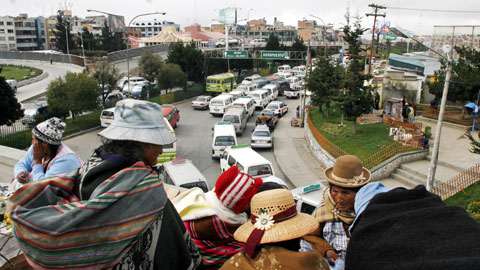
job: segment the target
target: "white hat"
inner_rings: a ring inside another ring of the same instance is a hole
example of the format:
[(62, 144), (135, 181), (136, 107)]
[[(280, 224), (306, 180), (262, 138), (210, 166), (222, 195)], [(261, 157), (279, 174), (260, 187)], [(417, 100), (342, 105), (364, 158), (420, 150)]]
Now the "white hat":
[(269, 176), (263, 179), (263, 183), (271, 182), (276, 183), (280, 185), (285, 186), (287, 189), (288, 187), (287, 183), (280, 178), (277, 177), (272, 175), (273, 176)]
[(36, 138), (49, 144), (54, 145), (60, 145), (66, 125), (62, 120), (56, 117), (51, 118), (46, 120), (40, 123), (33, 128), (32, 132)]
[(110, 140), (127, 140), (153, 144), (158, 145), (166, 145), (177, 141), (174, 133), (168, 130), (164, 122), (163, 112), (161, 106), (155, 103), (140, 100), (128, 99), (120, 100), (116, 105), (114, 115), (114, 120), (111, 125), (101, 132), (98, 135)]

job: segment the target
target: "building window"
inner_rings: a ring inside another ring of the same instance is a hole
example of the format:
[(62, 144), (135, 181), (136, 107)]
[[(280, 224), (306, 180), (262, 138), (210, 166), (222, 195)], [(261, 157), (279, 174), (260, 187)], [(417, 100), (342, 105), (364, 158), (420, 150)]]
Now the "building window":
[(8, 40), (15, 40), (15, 37), (9, 37)]
[(4, 22), (2, 21), (0, 21), (0, 25), (4, 25)]
[(12, 22), (6, 22), (8, 23), (6, 24), (11, 26), (12, 24)]
[(13, 33), (13, 29), (8, 29), (8, 31), (7, 29), (8, 33)]
[(5, 32), (4, 29), (0, 29), (0, 33), (4, 33)]
[(1, 38), (0, 36), (0, 41), (4, 41), (5, 39), (6, 38), (2, 36)]

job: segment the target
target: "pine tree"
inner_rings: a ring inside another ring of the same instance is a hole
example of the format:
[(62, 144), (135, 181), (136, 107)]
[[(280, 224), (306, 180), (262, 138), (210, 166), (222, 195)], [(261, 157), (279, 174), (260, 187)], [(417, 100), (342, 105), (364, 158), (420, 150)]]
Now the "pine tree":
[(75, 42), (73, 39), (73, 35), (71, 34), (70, 27), (70, 22), (62, 17), (61, 15), (61, 11), (59, 11), (57, 15), (57, 22), (55, 26), (55, 30), (54, 32), (55, 38), (56, 48), (60, 50), (64, 53), (67, 53), (67, 35), (68, 37), (68, 47), (69, 51), (76, 48), (75, 46)]
[(350, 18), (347, 11), (346, 20), (347, 18), (347, 23), (343, 30), (345, 40), (349, 45), (348, 51), (350, 60), (350, 64), (347, 68), (347, 72), (345, 76), (344, 85), (346, 92), (342, 102), (344, 114), (353, 121), (352, 135), (355, 135), (356, 131), (357, 118), (363, 114), (369, 112), (374, 103), (373, 97), (370, 90), (370, 87), (365, 86), (365, 81), (371, 78), (371, 75), (364, 73), (364, 67), (360, 57), (362, 43), (360, 38), (366, 30), (360, 26), (360, 18), (357, 17), (353, 27), (350, 24)]

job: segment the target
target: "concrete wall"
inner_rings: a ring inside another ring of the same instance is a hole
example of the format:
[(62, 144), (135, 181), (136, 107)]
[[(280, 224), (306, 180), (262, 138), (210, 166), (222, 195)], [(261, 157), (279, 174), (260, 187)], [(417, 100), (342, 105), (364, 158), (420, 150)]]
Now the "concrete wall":
[[(162, 45), (158, 45), (145, 47), (129, 49), (128, 52), (128, 57), (131, 58), (137, 57), (141, 56), (144, 51), (148, 51), (153, 53), (157, 53), (164, 52), (168, 51), (169, 49), (170, 44), (160, 44)], [(108, 54), (107, 58), (109, 63), (127, 59), (127, 50), (120, 50), (122, 51), (117, 51), (109, 53)]]
[(84, 62), (82, 57), (74, 55), (61, 54), (57, 54), (37, 53), (33, 52), (11, 51), (0, 51), (0, 58), (5, 59), (33, 60), (42, 61), (50, 61), (51, 58), (53, 62), (69, 63), (74, 64), (79, 66), (83, 66)]
[(13, 169), (16, 163), (25, 155), (26, 151), (8, 147), (0, 145), (0, 183), (10, 183), (10, 182), (13, 178)]
[(311, 132), (307, 123), (305, 119), (305, 125), (304, 123), (305, 131), (305, 136), (309, 145), (310, 149), (315, 157), (327, 168), (333, 166), (333, 164), (335, 160), (329, 153), (320, 146), (316, 140)]
[(401, 165), (401, 164), (419, 160), (423, 160), (428, 154), (428, 150), (422, 150), (418, 151), (398, 154), (388, 159), (382, 163), (374, 167), (370, 170), (372, 174), (372, 181), (382, 179), (390, 176), (393, 171)]

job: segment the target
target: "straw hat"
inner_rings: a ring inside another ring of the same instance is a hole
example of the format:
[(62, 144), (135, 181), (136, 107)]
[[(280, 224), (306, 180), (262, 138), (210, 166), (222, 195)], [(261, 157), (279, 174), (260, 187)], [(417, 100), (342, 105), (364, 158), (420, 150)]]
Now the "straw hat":
[[(273, 189), (256, 194), (251, 201), (251, 219), (237, 229), (234, 234), (234, 238), (238, 241), (246, 243), (253, 231), (259, 228), (263, 229), (263, 235), (257, 244), (262, 244), (280, 242), (299, 238), (312, 232), (318, 228), (319, 224), (313, 216), (301, 213), (297, 213), (296, 206), (292, 193), (288, 190), (284, 189)], [(275, 219), (275, 215), (288, 214), (281, 218)]]
[(328, 182), (334, 185), (347, 188), (353, 188), (360, 187), (366, 184), (370, 181), (371, 177), (370, 171), (362, 166), (362, 162), (358, 157), (351, 155), (345, 155), (338, 158), (337, 159), (334, 164), (333, 167), (327, 168), (324, 172)]
[(168, 130), (164, 122), (163, 112), (161, 106), (155, 103), (145, 101), (130, 99), (125, 99), (120, 101), (116, 105), (114, 115), (114, 120), (109, 127), (108, 127), (97, 135), (110, 140), (127, 140), (153, 144), (156, 145), (167, 145), (177, 141), (174, 133)]

